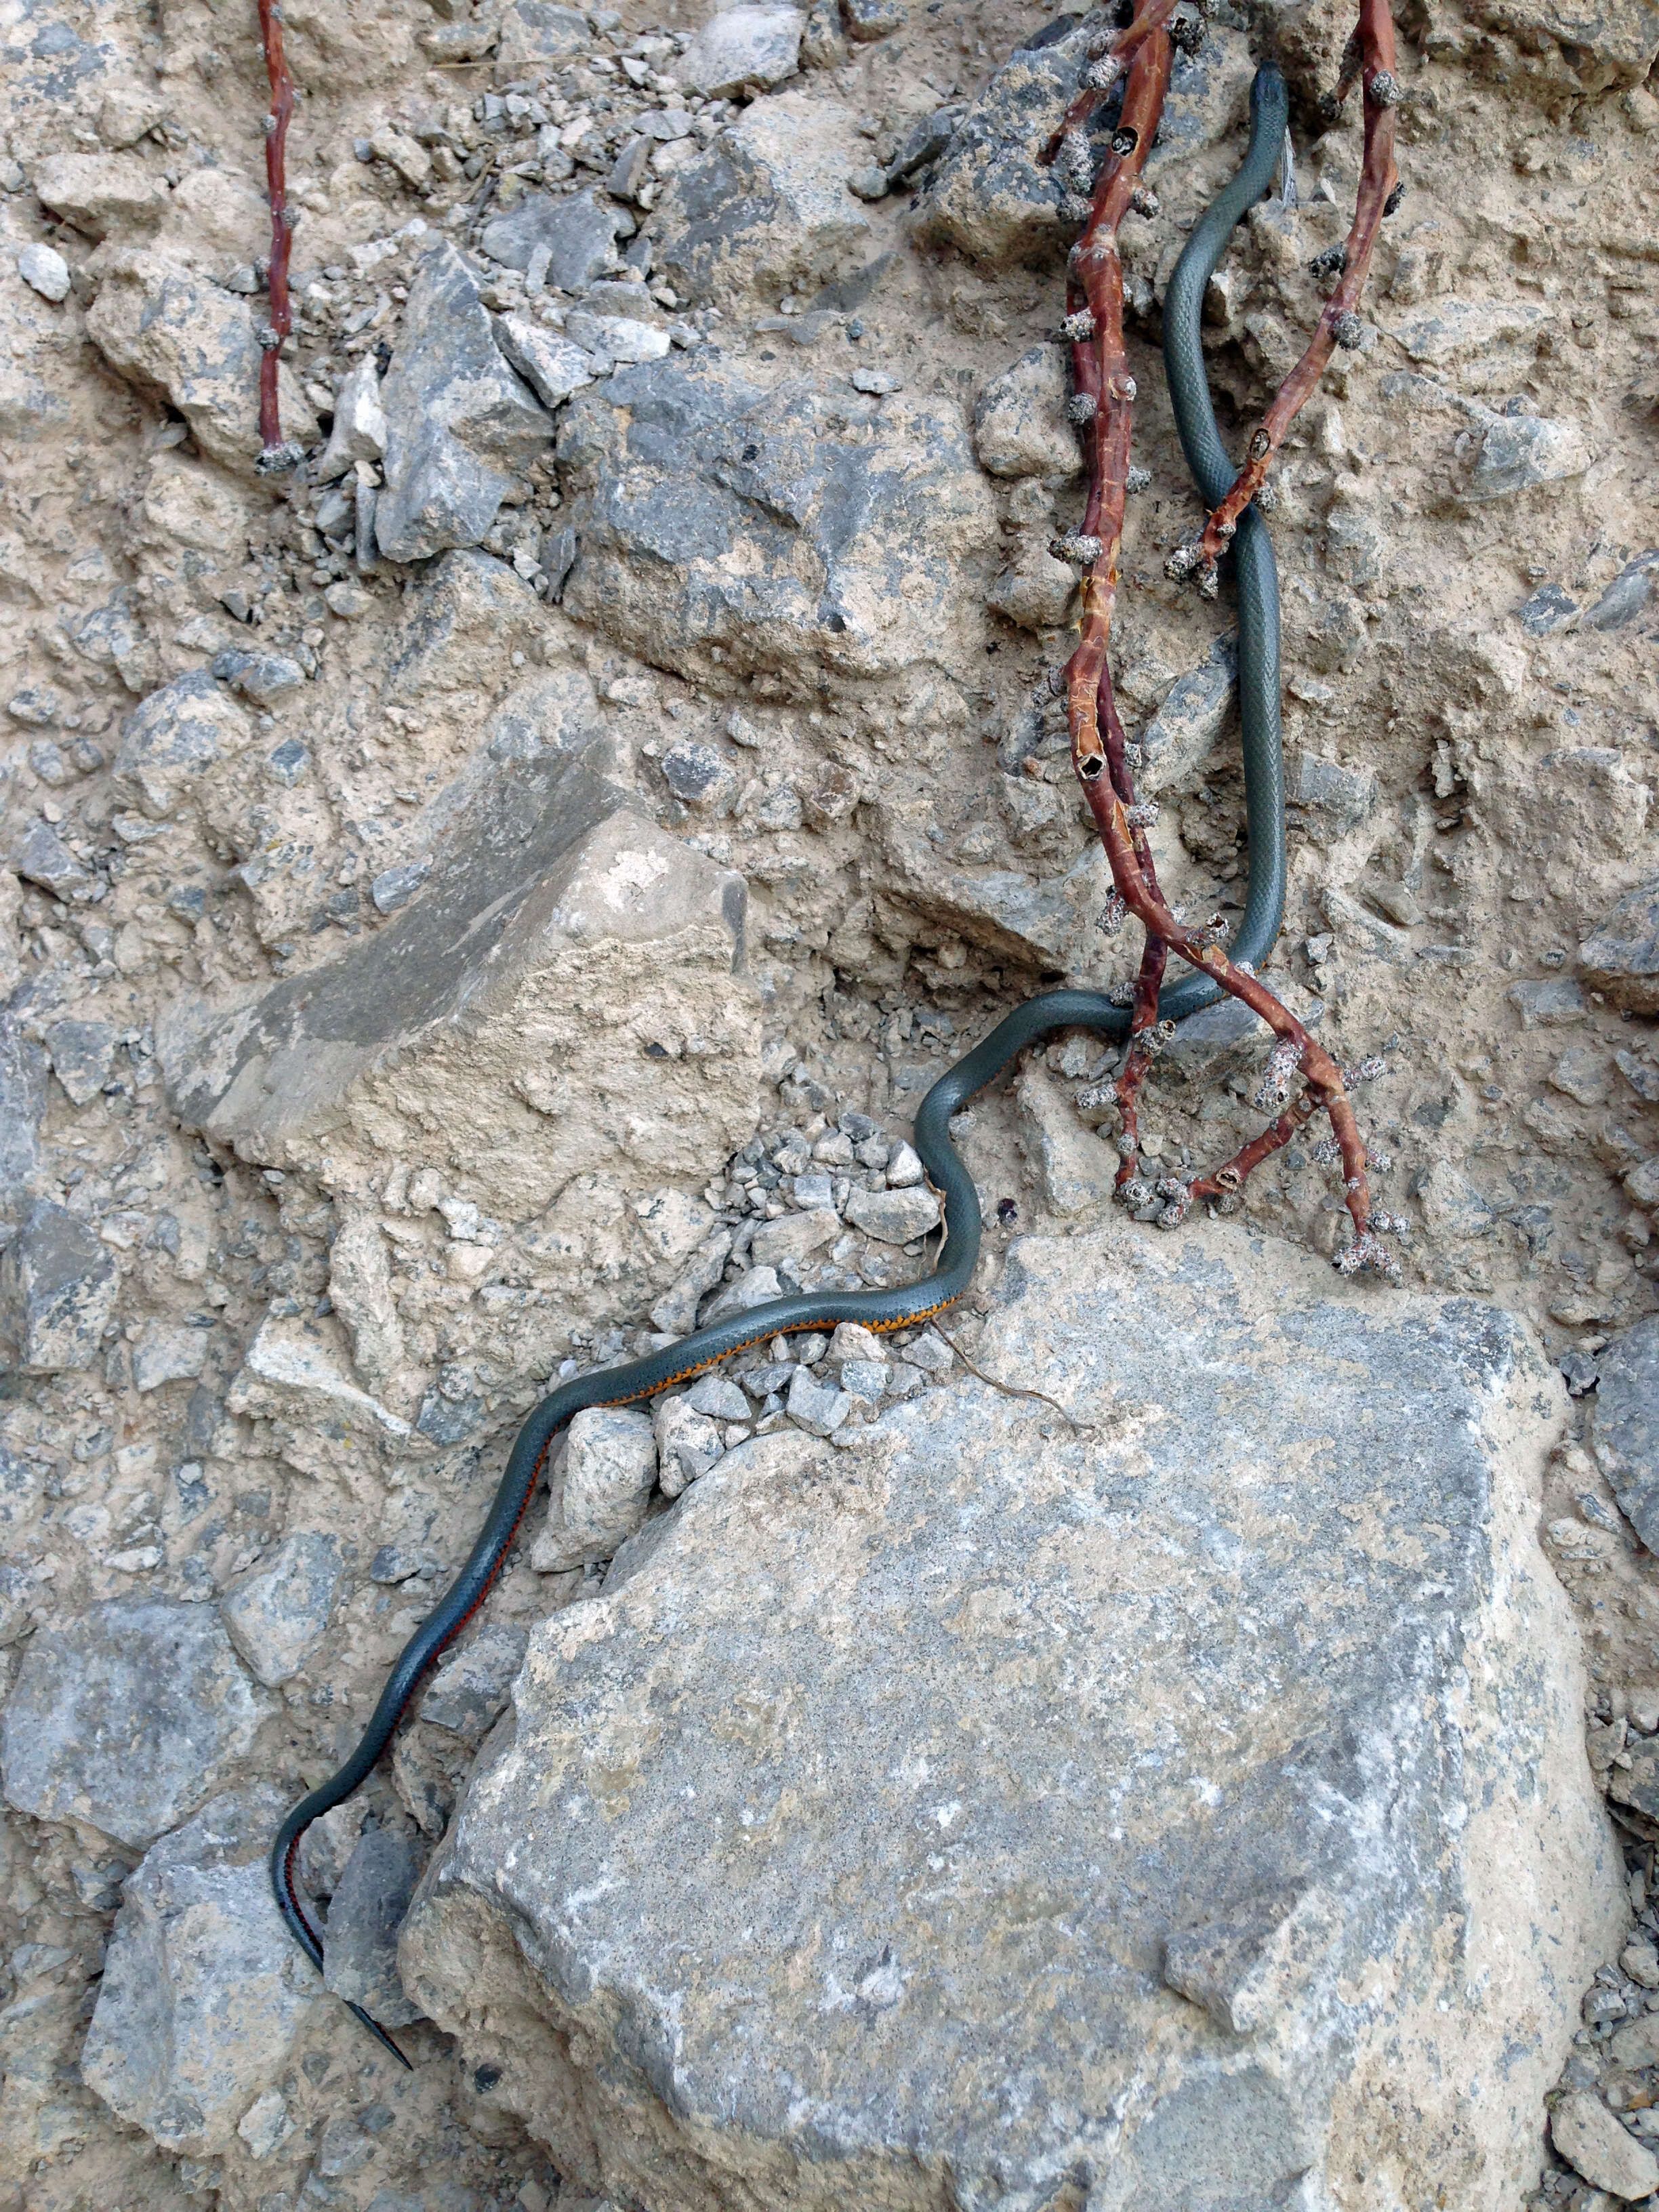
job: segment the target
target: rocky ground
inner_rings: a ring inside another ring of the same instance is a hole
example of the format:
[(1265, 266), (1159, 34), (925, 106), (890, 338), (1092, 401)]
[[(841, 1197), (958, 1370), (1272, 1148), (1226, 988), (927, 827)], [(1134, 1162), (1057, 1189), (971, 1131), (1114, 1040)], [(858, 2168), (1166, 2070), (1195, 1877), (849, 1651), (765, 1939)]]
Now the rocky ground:
[[(1648, 818), (1658, 740), (1659, 550), (1653, 544), (1658, 19), (1638, 0), (1413, 0), (1401, 9), (1404, 204), (1385, 227), (1364, 327), (1297, 426), (1278, 471), (1291, 890), (1270, 979), (1346, 1059), (1382, 1052), (1389, 1073), (1363, 1095), (1404, 1287), (1340, 1291), (1324, 1267), (1344, 1231), (1331, 1170), (1294, 1145), (1249, 1184), (1241, 1215), (1172, 1237), (1111, 1212), (1110, 1121), (1080, 1100), (1104, 1064), (1083, 1036), (1056, 1042), (957, 1125), (989, 1218), (972, 1298), (938, 1328), (756, 1351), (652, 1408), (582, 1416), (483, 1623), (424, 1692), (395, 1753), (307, 1840), (301, 1878), (327, 1913), (330, 1984), (398, 2032), (414, 2070), (398, 2072), (353, 2026), (282, 1931), (264, 1889), (275, 1820), (338, 1761), (481, 1519), (517, 1421), (554, 1379), (771, 1295), (907, 1278), (939, 1218), (906, 1137), (931, 1080), (1012, 1005), (1060, 977), (1121, 981), (1135, 949), (1097, 927), (1106, 887), (1048, 676), (1068, 651), (1072, 578), (1047, 547), (1083, 488), (1056, 342), (1067, 229), (1034, 155), (1073, 86), (1092, 18), (985, 0), (289, 2), (295, 331), (282, 397), (306, 459), (256, 474), (265, 91), (253, 9), (95, 0), (10, 9), (0, 28), (0, 2208), (1659, 2203), (1659, 878)], [(1293, 99), (1295, 193), (1242, 225), (1206, 309), (1223, 426), (1242, 427), (1299, 351), (1321, 296), (1307, 263), (1345, 234), (1359, 123), (1318, 110), (1349, 27), (1336, 0), (1215, 0), (1150, 161), (1162, 209), (1125, 237), (1143, 484), (1130, 506), (1118, 689), (1163, 811), (1154, 838), (1172, 896), (1204, 911), (1241, 905), (1248, 859), (1222, 604), (1163, 578), (1198, 511), (1173, 435), (1158, 361), (1162, 289), (1196, 215), (1236, 164), (1254, 56), (1271, 50)], [(1261, 1042), (1225, 1013), (1204, 1018), (1160, 1061), (1147, 1155), (1173, 1170), (1224, 1158), (1253, 1127)], [(638, 1909), (605, 1918), (513, 1873), (515, 1839), (559, 1817), (605, 1826), (542, 1856)], [(980, 1804), (960, 1744), (983, 1726), (1004, 1796)], [(952, 2038), (969, 2017), (1010, 2056), (985, 2079)], [(859, 1837), (933, 1822), (908, 1871), (896, 1845), (861, 1856)], [(696, 1866), (671, 1791), (707, 1786)], [(1070, 2023), (1021, 2071), (1039, 2002)]]

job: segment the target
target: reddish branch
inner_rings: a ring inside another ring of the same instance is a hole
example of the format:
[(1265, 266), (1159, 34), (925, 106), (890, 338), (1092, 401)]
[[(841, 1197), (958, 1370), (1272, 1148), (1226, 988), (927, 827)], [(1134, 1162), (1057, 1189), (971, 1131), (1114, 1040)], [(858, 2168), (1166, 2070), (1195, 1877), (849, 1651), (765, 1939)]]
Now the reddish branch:
[(266, 173), (271, 222), (271, 240), (268, 285), (270, 312), (267, 325), (261, 333), (262, 354), (259, 384), (260, 471), (268, 472), (295, 465), (302, 455), (297, 445), (283, 441), (281, 427), (278, 380), (282, 347), (293, 329), (288, 279), (293, 221), (287, 205), (285, 169), (286, 137), (294, 105), (295, 86), (284, 57), (281, 0), (258, 0), (260, 30), (271, 96), (270, 110), (264, 119)]
[[(1142, 922), (1146, 938), (1133, 994), (1130, 1032), (1123, 1066), (1110, 1092), (1121, 1118), (1119, 1192), (1137, 1206), (1161, 1197), (1164, 1225), (1178, 1224), (1194, 1198), (1216, 1200), (1230, 1211), (1248, 1174), (1319, 1112), (1329, 1118), (1354, 1237), (1337, 1261), (1346, 1273), (1366, 1267), (1393, 1273), (1395, 1264), (1376, 1234), (1366, 1175), (1366, 1157), (1341, 1069), (1257, 976), (1231, 963), (1222, 948), (1218, 922), (1194, 931), (1176, 917), (1161, 892), (1146, 833), (1158, 809), (1135, 800), (1129, 747), (1115, 707), (1108, 656), (1124, 523), (1135, 383), (1126, 355), (1119, 228), (1132, 207), (1150, 204), (1139, 177), (1160, 118), (1173, 61), (1162, 0), (1146, 0), (1126, 34), (1135, 51), (1111, 151), (1096, 185), (1089, 220), (1070, 259), (1066, 334), (1073, 342), (1073, 412), (1086, 444), (1090, 478), (1081, 526), (1054, 548), (1082, 566), (1080, 641), (1065, 672), (1073, 764), (1104, 845), (1115, 887), (1109, 927), (1127, 910)], [(1281, 1109), (1270, 1127), (1212, 1174), (1187, 1183), (1167, 1176), (1151, 1188), (1139, 1176), (1139, 1099), (1148, 1066), (1164, 1040), (1157, 1000), (1170, 952), (1206, 972), (1267, 1023), (1278, 1038), (1257, 1103)], [(1289, 1085), (1298, 1073), (1305, 1088), (1291, 1103)]]
[(1045, 163), (1053, 163), (1067, 133), (1085, 127), (1098, 105), (1124, 74), (1130, 61), (1153, 32), (1162, 27), (1174, 13), (1178, 0), (1148, 0), (1150, 3), (1139, 8), (1129, 25), (1091, 51), (1091, 63), (1085, 73), (1083, 85), (1041, 156)]
[(1335, 270), (1340, 278), (1322, 312), (1313, 339), (1300, 361), (1283, 381), (1250, 441), (1246, 465), (1197, 539), (1177, 549), (1165, 566), (1172, 578), (1196, 573), (1206, 585), (1244, 510), (1261, 489), (1272, 462), (1295, 417), (1316, 389), (1336, 345), (1358, 345), (1364, 333), (1357, 311), (1381, 222), (1395, 203), (1398, 176), (1394, 158), (1395, 111), (1401, 99), (1394, 27), (1389, 0), (1360, 0), (1358, 31), (1345, 53), (1340, 82), (1326, 111), (1335, 117), (1358, 74), (1363, 84), (1364, 105), (1364, 155), (1354, 218), (1346, 246), (1318, 257), (1314, 271)]

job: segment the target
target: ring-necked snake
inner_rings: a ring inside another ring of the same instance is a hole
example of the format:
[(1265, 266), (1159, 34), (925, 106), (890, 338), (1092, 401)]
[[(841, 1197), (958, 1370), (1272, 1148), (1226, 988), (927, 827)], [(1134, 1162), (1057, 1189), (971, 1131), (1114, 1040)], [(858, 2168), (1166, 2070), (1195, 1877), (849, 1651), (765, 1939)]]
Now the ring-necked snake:
[[(1029, 1046), (1060, 1030), (1079, 1027), (1117, 1038), (1127, 1034), (1129, 1012), (1097, 992), (1063, 988), (1022, 1004), (931, 1087), (915, 1120), (914, 1146), (942, 1200), (945, 1233), (939, 1267), (922, 1280), (899, 1288), (804, 1293), (733, 1315), (641, 1358), (574, 1379), (545, 1399), (526, 1419), (514, 1443), (487, 1521), (459, 1576), (398, 1657), (357, 1747), (339, 1771), (294, 1808), (276, 1838), (270, 1863), (276, 1901), (297, 1942), (320, 1970), (323, 1947), (301, 1910), (295, 1884), (295, 1856), (307, 1826), (360, 1788), (380, 1757), (424, 1674), (486, 1599), (524, 1519), (552, 1439), (578, 1410), (640, 1401), (775, 1335), (857, 1322), (875, 1332), (901, 1329), (941, 1312), (968, 1290), (979, 1253), (981, 1218), (974, 1182), (950, 1141), (951, 1118)], [(1276, 565), (1267, 527), (1253, 507), (1243, 514), (1233, 545), (1239, 617), (1238, 674), (1250, 870), (1246, 909), (1235, 941), (1235, 958), (1261, 964), (1278, 936), (1285, 896), (1285, 842), (1279, 709), (1279, 619)], [(1168, 288), (1164, 308), (1165, 371), (1183, 452), (1206, 508), (1218, 504), (1233, 481), (1208, 391), (1200, 338), (1200, 312), (1206, 283), (1242, 214), (1269, 188), (1284, 140), (1289, 105), (1283, 77), (1270, 64), (1258, 70), (1251, 92), (1251, 138), (1244, 165), (1195, 226)], [(1222, 994), (1212, 981), (1194, 973), (1162, 994), (1159, 1015), (1177, 1021), (1215, 1002)], [(360, 2005), (349, 2008), (403, 2064), (403, 2053)]]

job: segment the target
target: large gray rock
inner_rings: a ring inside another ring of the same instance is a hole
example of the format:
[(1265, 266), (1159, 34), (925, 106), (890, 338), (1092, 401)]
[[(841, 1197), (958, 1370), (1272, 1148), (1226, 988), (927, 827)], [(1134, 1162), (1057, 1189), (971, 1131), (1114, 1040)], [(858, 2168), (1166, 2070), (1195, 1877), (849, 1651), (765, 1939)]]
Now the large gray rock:
[(258, 1681), (270, 1688), (295, 1674), (325, 1636), (343, 1572), (340, 1546), (335, 1538), (313, 1531), (297, 1531), (286, 1537), (269, 1559), (227, 1594), (222, 1607), (231, 1639)]
[(397, 560), (424, 559), (451, 548), (475, 545), (487, 535), (514, 479), (552, 439), (552, 420), (501, 356), (473, 272), (452, 246), (441, 242), (422, 259), (411, 286), (400, 343), (380, 391), (386, 421), (385, 485), (375, 507), (376, 539), (382, 554)]
[(309, 1978), (295, 1974), (295, 1948), (274, 1903), (266, 1864), (272, 1834), (288, 1808), (288, 1796), (272, 1784), (213, 1798), (190, 1822), (157, 1844), (126, 1881), (81, 2062), (81, 2076), (120, 2119), (142, 2129), (168, 2153), (203, 2156), (223, 2152), (259, 2091), (282, 2071), (307, 2014), (319, 2001)]
[(1620, 1862), (1584, 1760), (1574, 1630), (1534, 1529), (1561, 1389), (1518, 1322), (1478, 1304), (1335, 1294), (1317, 1264), (1200, 1228), (1171, 1249), (1116, 1221), (1098, 1232), (1014, 1248), (975, 1364), (1007, 1384), (1040, 1386), (1082, 1426), (975, 1381), (916, 1397), (841, 1449), (793, 1435), (756, 1439), (706, 1471), (605, 1589), (544, 1623), (404, 1929), (404, 1982), (584, 2187), (705, 2212), (824, 2212), (849, 2204), (1122, 2212), (1164, 2205), (1243, 2212), (1334, 2202), (1358, 2166), (1455, 2212), (1519, 2202), (1539, 2170), (1541, 2100), (1571, 2042), (1581, 1988), (1628, 1924)]
[(759, 1045), (752, 988), (743, 973), (744, 882), (642, 819), (583, 753), (592, 696), (553, 723), (501, 728), (447, 806), (422, 888), (383, 928), (334, 961), (225, 1008), (179, 1000), (156, 1033), (170, 1103), (181, 1118), (263, 1164), (295, 1166), (328, 1156), (337, 1187), (366, 1193), (393, 1153), (412, 1169), (429, 1164), (490, 1215), (519, 1221), (543, 1209), (572, 1176), (625, 1158), (651, 1176), (708, 1175), (752, 1133), (759, 1106)]
[(44, 1197), (32, 1206), (16, 1237), (0, 1256), (0, 1358), (27, 1374), (85, 1370), (100, 1351), (102, 1333), (113, 1311), (120, 1283), (111, 1255), (86, 1222)]
[(1595, 1455), (1626, 1516), (1650, 1551), (1659, 1553), (1659, 1316), (1649, 1316), (1611, 1343), (1597, 1356), (1598, 1385), (1592, 1404), (1589, 1438)]
[(270, 1704), (256, 1692), (235, 1656), (216, 1607), (136, 1597), (97, 1603), (61, 1629), (42, 1630), (30, 1641), (0, 1726), (0, 1776), (7, 1802), (40, 1819), (80, 1820), (135, 1850), (143, 1850), (204, 1801), (247, 1754)]
[(421, 1870), (421, 1859), (411, 1839), (400, 1828), (382, 1827), (367, 1830), (354, 1849), (329, 1904), (325, 1943), (324, 1985), (343, 2001), (362, 2006), (384, 2027), (408, 2025), (421, 2015), (403, 1991), (397, 1968), (398, 1937)]
[(666, 361), (627, 369), (570, 403), (558, 447), (581, 547), (563, 601), (578, 619), (596, 623), (648, 661), (701, 678), (733, 668), (786, 672), (813, 683), (820, 667), (851, 676), (895, 673), (930, 659), (947, 661), (965, 609), (961, 564), (994, 543), (997, 516), (989, 489), (975, 466), (955, 408), (898, 395), (880, 402), (793, 380), (763, 391), (721, 362)]
[(1659, 1014), (1659, 878), (1651, 878), (1626, 896), (1578, 950), (1577, 966), (1586, 982), (1622, 1008), (1650, 1018)]
[(851, 267), (872, 228), (863, 205), (848, 189), (847, 177), (868, 155), (867, 143), (857, 137), (854, 112), (837, 103), (794, 92), (756, 102), (703, 153), (673, 174), (662, 196), (653, 223), (655, 266), (691, 298), (732, 302), (758, 296), (772, 304), (793, 286), (823, 285)]
[[(140, 246), (118, 252), (109, 264), (86, 318), (86, 332), (113, 368), (143, 393), (164, 398), (185, 418), (204, 454), (245, 477), (252, 477), (261, 447), (258, 428), (258, 384), (262, 352), (249, 303), (161, 252)], [(319, 428), (294, 371), (283, 361), (279, 368), (279, 397), (283, 436), (308, 447), (319, 440)]]

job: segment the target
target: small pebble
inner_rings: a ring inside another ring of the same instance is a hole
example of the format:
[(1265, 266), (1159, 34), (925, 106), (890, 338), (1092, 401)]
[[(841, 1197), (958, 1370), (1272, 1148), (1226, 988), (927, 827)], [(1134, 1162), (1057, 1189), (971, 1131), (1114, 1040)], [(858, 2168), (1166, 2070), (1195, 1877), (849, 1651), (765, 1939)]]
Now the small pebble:
[(62, 302), (70, 289), (70, 272), (65, 258), (53, 248), (40, 243), (33, 243), (22, 249), (17, 258), (17, 270), (26, 283), (40, 295), (52, 302)]

